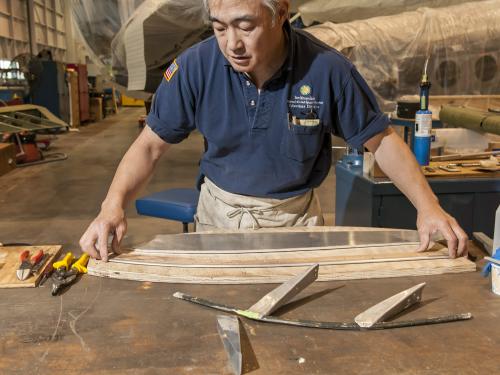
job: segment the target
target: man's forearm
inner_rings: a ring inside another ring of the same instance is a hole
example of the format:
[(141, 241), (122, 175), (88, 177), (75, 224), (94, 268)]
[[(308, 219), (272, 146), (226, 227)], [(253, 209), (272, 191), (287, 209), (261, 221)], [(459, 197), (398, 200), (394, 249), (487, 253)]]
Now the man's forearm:
[(418, 210), (424, 209), (429, 205), (437, 204), (437, 199), (430, 187), (421, 171), (419, 166), (410, 150), (400, 137), (391, 129), (384, 134), (375, 150), (375, 158), (380, 167), (385, 173), (394, 183), (408, 198)]
[(134, 199), (141, 189), (149, 180), (154, 170), (156, 163), (169, 146), (160, 139), (147, 127), (141, 133), (131, 146), (122, 159), (116, 172), (106, 197), (102, 204), (102, 208), (111, 207), (120, 207), (124, 209), (130, 201)]
[(420, 244), (419, 251), (424, 251), (429, 247), (431, 235), (438, 231), (443, 235), (447, 242), (450, 257), (462, 256), (467, 254), (467, 236), (456, 220), (441, 208), (437, 199), (423, 175), (419, 166), (410, 150), (400, 137), (390, 128), (373, 137), (365, 143), (366, 147), (375, 154), (375, 158), (381, 168), (394, 183), (407, 197), (417, 209), (417, 227), (420, 238)]

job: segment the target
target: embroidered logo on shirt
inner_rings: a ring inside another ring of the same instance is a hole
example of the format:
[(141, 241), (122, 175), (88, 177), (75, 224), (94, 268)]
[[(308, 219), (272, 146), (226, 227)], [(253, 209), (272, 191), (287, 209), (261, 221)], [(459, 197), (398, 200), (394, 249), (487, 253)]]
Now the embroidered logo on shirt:
[(311, 91), (311, 87), (308, 85), (303, 85), (300, 87), (300, 91), (301, 95), (306, 96), (310, 95), (312, 90)]
[(167, 69), (164, 74), (164, 78), (168, 81), (167, 82), (172, 78), (179, 68), (177, 63), (175, 59), (170, 66)]
[[(297, 115), (301, 112), (318, 111), (324, 102), (312, 94), (312, 87), (307, 84), (303, 84), (298, 87), (298, 95), (296, 94), (288, 98), (288, 105), (290, 112)], [(293, 91), (297, 90), (296, 87)]]

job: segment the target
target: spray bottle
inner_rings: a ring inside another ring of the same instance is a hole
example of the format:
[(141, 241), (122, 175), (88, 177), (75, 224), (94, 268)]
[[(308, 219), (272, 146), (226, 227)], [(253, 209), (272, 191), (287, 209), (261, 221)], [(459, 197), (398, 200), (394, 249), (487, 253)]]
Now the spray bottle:
[(431, 85), (427, 75), (427, 70), (429, 59), (427, 57), (420, 85), (420, 110), (416, 112), (415, 134), (414, 141), (414, 152), (416, 159), (420, 165), (425, 166), (429, 164), (431, 139), (432, 123), (432, 113), (429, 109), (429, 93)]

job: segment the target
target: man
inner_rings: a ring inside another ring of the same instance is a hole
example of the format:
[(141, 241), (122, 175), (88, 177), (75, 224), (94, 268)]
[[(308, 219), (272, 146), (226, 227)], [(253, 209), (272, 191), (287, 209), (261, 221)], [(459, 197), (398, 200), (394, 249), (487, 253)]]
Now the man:
[(314, 189), (324, 180), (330, 168), (331, 152), (331, 133), (342, 136), (352, 147), (365, 147), (374, 153), (379, 165), (418, 210), (417, 225), (423, 251), (427, 248), (432, 234), (438, 231), (447, 239), (450, 257), (466, 255), (467, 237), (456, 221), (441, 208), (407, 146), (388, 126), (388, 119), (380, 110), (370, 89), (352, 64), (340, 54), (302, 31), (290, 29), (288, 17), (289, 0), (205, 0), (215, 36), (192, 47), (179, 56), (167, 70), (156, 94), (146, 127), (122, 159), (100, 212), (79, 241), (82, 249), (94, 257), (108, 260), (107, 234), (113, 234), (112, 248), (117, 250), (126, 230), (124, 209), (152, 174), (156, 163), (169, 146), (186, 138), (196, 128), (205, 136), (208, 146), (199, 166), (205, 178), (201, 190), (196, 219), (197, 229), (226, 228), (250, 228), (303, 225), (322, 225), (323, 219)]

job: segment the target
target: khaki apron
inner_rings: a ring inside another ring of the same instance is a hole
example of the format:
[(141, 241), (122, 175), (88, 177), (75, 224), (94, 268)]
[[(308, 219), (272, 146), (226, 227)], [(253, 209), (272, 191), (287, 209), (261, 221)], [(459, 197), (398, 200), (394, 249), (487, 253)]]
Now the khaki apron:
[(221, 189), (205, 177), (204, 183), (201, 188), (197, 211), (195, 217), (196, 231), (199, 232), (220, 229), (228, 229), (232, 230), (300, 226), (322, 226), (324, 222), (318, 198), (313, 189), (301, 195), (285, 199), (259, 198), (230, 193)]

